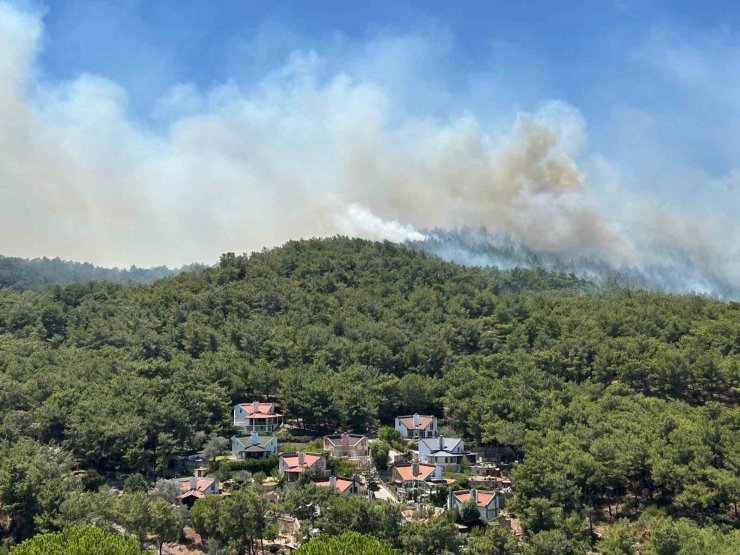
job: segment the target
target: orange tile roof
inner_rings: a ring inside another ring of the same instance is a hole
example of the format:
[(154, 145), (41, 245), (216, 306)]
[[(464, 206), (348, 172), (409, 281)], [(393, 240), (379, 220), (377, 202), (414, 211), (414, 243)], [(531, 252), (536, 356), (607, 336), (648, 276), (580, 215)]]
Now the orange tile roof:
[[(353, 480), (346, 479), (337, 477), (335, 484), (335, 490), (339, 493), (343, 493), (353, 486), (354, 482)], [(330, 478), (326, 478), (313, 481), (314, 485), (321, 487), (329, 487), (331, 483)]]
[(299, 466), (299, 456), (294, 454), (289, 456), (281, 455), (281, 458), (285, 463), (288, 467), (288, 471), (294, 468), (309, 468), (315, 465), (322, 457), (322, 455), (315, 455), (306, 453), (304, 457), (304, 464)]
[[(477, 505), (480, 507), (486, 507), (491, 503), (495, 496), (495, 492), (477, 491)], [(464, 502), (471, 498), (471, 494), (469, 490), (467, 491), (453, 492), (453, 494), (460, 502)]]
[(401, 477), (403, 481), (424, 480), (428, 478), (435, 470), (436, 466), (420, 463), (418, 465), (418, 475), (413, 475), (413, 465), (409, 464), (397, 465), (394, 467), (396, 471)]
[(273, 403), (257, 403), (257, 410), (255, 413), (253, 403), (242, 403), (238, 405), (246, 411), (249, 418), (269, 418), (283, 416), (280, 414), (274, 412)]
[[(272, 403), (257, 403), (257, 413), (268, 413), (272, 409), (273, 405)], [(254, 412), (254, 408), (253, 403), (249, 402), (250, 403), (241, 403), (240, 405), (248, 414), (252, 414)]]
[(413, 415), (410, 416), (404, 416), (398, 417), (399, 421), (405, 425), (409, 430), (422, 430), (427, 428), (432, 422), (434, 417), (432, 416), (419, 416), (419, 425), (414, 427), (413, 419)]
[[(195, 490), (199, 491), (203, 491), (207, 489), (211, 486), (215, 480), (214, 478), (200, 478), (196, 480), (196, 486)], [(191, 485), (190, 478), (186, 478), (180, 482), (180, 486), (182, 490), (187, 491), (191, 490), (190, 483)]]

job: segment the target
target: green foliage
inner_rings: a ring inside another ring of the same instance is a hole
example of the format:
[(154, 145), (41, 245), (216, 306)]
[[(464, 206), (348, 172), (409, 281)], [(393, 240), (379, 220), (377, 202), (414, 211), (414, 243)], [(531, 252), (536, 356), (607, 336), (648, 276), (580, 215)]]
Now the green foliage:
[(162, 553), (162, 545), (166, 542), (172, 542), (178, 540), (183, 525), (180, 512), (176, 506), (164, 499), (160, 499), (151, 503), (150, 513), (151, 517), (151, 524), (150, 528), (153, 535), (156, 539), (159, 551), (159, 555)]
[(384, 441), (379, 440), (371, 443), (370, 448), (371, 457), (376, 467), (379, 471), (383, 471), (387, 469), (389, 461), (389, 457), (390, 445)]
[(191, 522), (194, 528), (203, 538), (214, 540), (219, 544), (231, 546), (240, 553), (246, 551), (254, 554), (257, 544), (263, 540), (267, 531), (267, 523), (265, 517), (268, 507), (263, 491), (259, 486), (251, 485), (246, 485), (235, 491), (229, 497), (208, 495), (196, 502), (193, 507), (190, 514)]
[[(203, 433), (227, 437), (231, 432), (231, 405), (258, 396), (270, 396), (284, 415), (313, 430), (364, 429), (391, 424), (395, 414), (443, 413), (469, 444), (493, 444), (510, 460), (517, 459), (512, 507), (522, 519), (527, 542), (588, 545), (588, 524), (608, 513), (624, 516), (658, 505), (677, 521), (684, 517), (704, 528), (731, 527), (736, 517), (739, 494), (740, 305), (693, 296), (674, 296), (618, 289), (586, 293), (574, 277), (538, 271), (461, 268), (392, 244), (336, 238), (297, 242), (246, 257), (225, 254), (217, 268), (188, 272), (150, 284), (125, 286), (96, 282), (22, 292), (0, 287), (0, 518), (10, 523), (10, 538), (20, 540), (39, 530), (52, 530), (57, 519), (76, 518), (65, 498), (82, 489), (71, 471), (73, 462), (106, 478), (140, 473), (151, 481), (176, 475), (182, 454), (202, 447)], [(246, 470), (221, 461), (223, 472)], [(18, 475), (22, 486), (11, 485), (9, 477)]]
[(353, 477), (357, 469), (357, 462), (348, 458), (340, 457), (335, 457), (329, 456), (327, 460), (327, 468), (331, 471), (334, 476)]
[(278, 468), (279, 460), (277, 456), (239, 460), (226, 460), (218, 462), (218, 474), (223, 480), (227, 479), (234, 473), (242, 471), (247, 471), (253, 474), (259, 472), (270, 475), (272, 471)]
[(176, 274), (181, 271), (190, 270), (204, 267), (198, 263), (175, 270), (171, 270), (163, 266), (152, 268), (138, 268), (133, 266), (129, 269), (108, 268), (98, 267), (88, 263), (82, 263), (62, 260), (58, 258), (51, 259), (47, 258), (27, 259), (12, 257), (7, 257), (0, 255), (0, 287), (10, 287), (21, 290), (55, 284), (61, 285), (101, 280), (118, 283), (149, 282)]
[(136, 540), (99, 528), (91, 527), (87, 528), (70, 528), (60, 532), (41, 534), (25, 541), (11, 550), (12, 555), (144, 555), (148, 552), (141, 549)]
[(212, 434), (203, 446), (203, 457), (208, 461), (213, 462), (218, 455), (220, 455), (229, 448), (229, 442), (226, 438), (213, 434)]
[(405, 553), (416, 555), (437, 555), (456, 554), (460, 552), (460, 539), (458, 531), (453, 522), (442, 516), (430, 519), (425, 522), (417, 522), (404, 525), (399, 539)]
[(135, 473), (128, 476), (124, 483), (124, 489), (127, 493), (144, 492), (148, 490), (148, 484), (145, 478), (139, 473)]
[(319, 530), (323, 535), (334, 536), (349, 531), (359, 532), (393, 544), (397, 542), (399, 534), (401, 515), (399, 506), (391, 503), (370, 501), (363, 497), (337, 495), (327, 488), (308, 484), (291, 490), (284, 504), (286, 510), (296, 518), (310, 523), (310, 528)]
[(378, 438), (401, 452), (404, 448), (402, 441), (401, 433), (393, 427), (389, 426), (382, 426), (378, 431)]
[(32, 440), (24, 438), (15, 443), (0, 443), (0, 514), (5, 514), (9, 519), (9, 536), (16, 540), (23, 539), (32, 535), (35, 529), (47, 530), (53, 528), (53, 520), (65, 498), (69, 493), (81, 491), (81, 482), (69, 471), (72, 461), (68, 454), (61, 450), (40, 444)]
[(510, 531), (502, 526), (496, 524), (484, 528), (474, 529), (471, 533), (468, 544), (468, 553), (471, 555), (514, 555), (520, 552), (519, 546), (515, 535)]
[(727, 531), (714, 526), (702, 528), (687, 519), (674, 519), (662, 516), (645, 516), (635, 523), (620, 520), (608, 529), (598, 546), (599, 550), (607, 555), (628, 555), (638, 553), (648, 555), (684, 555), (705, 554), (730, 555), (740, 552), (740, 530)]
[(314, 539), (303, 545), (296, 551), (296, 555), (400, 555), (401, 552), (393, 548), (387, 544), (371, 537), (354, 532), (350, 532), (332, 537), (325, 537)]
[(463, 524), (468, 525), (474, 524), (480, 520), (480, 513), (475, 499), (469, 498), (458, 509), (460, 517), (460, 520)]

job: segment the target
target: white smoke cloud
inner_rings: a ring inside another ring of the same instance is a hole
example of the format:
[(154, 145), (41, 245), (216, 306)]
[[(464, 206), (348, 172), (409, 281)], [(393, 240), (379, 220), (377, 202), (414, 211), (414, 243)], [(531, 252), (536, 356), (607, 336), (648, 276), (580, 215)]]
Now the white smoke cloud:
[(596, 257), (617, 265), (642, 263), (670, 237), (676, 242), (664, 253), (669, 262), (686, 260), (740, 283), (740, 268), (722, 262), (722, 240), (669, 210), (656, 219), (625, 205), (622, 213), (605, 210), (592, 184), (606, 174), (607, 163), (582, 163), (587, 142), (584, 119), (576, 109), (558, 101), (545, 102), (532, 112), (518, 114), (508, 132), (493, 134), (471, 112), (444, 119), (406, 115), (396, 101), (395, 91), (360, 72), (340, 71), (323, 78), (321, 57), (315, 52), (294, 52), (285, 64), (249, 88), (231, 82), (205, 90), (181, 83), (160, 100), (154, 113), (164, 126), (158, 131), (128, 115), (126, 90), (100, 76), (82, 75), (72, 81), (48, 85), (33, 70), (43, 30), (39, 16), (0, 2), (0, 176), (0, 253), (23, 256), (51, 255), (109, 265), (152, 265), (214, 260), (224, 250), (241, 252), (279, 244), (292, 238), (341, 234), (396, 241), (421, 239), (423, 229), (484, 226), (535, 249), (564, 255)]

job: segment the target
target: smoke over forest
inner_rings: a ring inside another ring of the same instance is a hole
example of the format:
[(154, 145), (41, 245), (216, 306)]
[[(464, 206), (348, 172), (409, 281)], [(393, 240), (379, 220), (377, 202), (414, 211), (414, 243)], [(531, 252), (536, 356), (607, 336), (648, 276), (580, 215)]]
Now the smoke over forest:
[[(99, 75), (83, 74), (72, 80), (52, 81), (39, 77), (35, 62), (45, 42), (41, 15), (0, 2), (0, 216), (0, 253), (11, 256), (52, 256), (118, 266), (213, 262), (220, 252), (257, 250), (297, 238), (340, 234), (400, 242), (409, 241), (447, 259), (468, 263), (572, 268), (585, 275), (603, 275), (614, 269), (629, 280), (674, 291), (696, 291), (734, 298), (740, 286), (740, 226), (729, 216), (710, 219), (624, 187), (606, 157), (590, 151), (586, 122), (578, 109), (562, 101), (550, 101), (498, 118), (502, 125), (492, 125), (487, 116), (466, 110), (426, 116), (406, 111), (395, 88), (352, 67), (327, 70), (327, 62), (315, 51), (295, 51), (284, 64), (247, 87), (231, 81), (204, 90), (184, 82), (157, 103), (157, 122), (143, 122), (129, 114), (126, 89)], [(422, 230), (487, 229), (482, 236), (426, 232)]]

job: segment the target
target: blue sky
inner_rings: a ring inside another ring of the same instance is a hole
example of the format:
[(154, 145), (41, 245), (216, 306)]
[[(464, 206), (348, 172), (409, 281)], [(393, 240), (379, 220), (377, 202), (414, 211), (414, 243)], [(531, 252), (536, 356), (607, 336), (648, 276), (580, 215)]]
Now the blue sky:
[[(291, 237), (340, 233), (399, 240), (428, 228), (482, 225), (537, 248), (571, 256), (596, 256), (618, 265), (690, 264), (740, 282), (740, 148), (740, 9), (732, 2), (615, 1), (611, 2), (333, 2), (70, 0), (48, 2), (0, 0), (0, 20), (11, 62), (6, 81), (7, 119), (31, 138), (5, 150), (6, 211), (29, 210), (29, 217), (6, 226), (27, 226), (23, 240), (0, 242), (0, 252), (25, 255), (58, 255), (115, 264), (177, 263), (214, 259), (222, 249), (241, 251), (277, 244)], [(41, 186), (20, 169), (25, 158), (52, 177)], [(55, 226), (54, 241), (38, 232), (35, 218)], [(189, 238), (172, 249), (173, 237)]]

